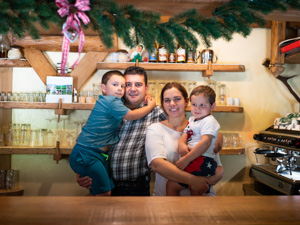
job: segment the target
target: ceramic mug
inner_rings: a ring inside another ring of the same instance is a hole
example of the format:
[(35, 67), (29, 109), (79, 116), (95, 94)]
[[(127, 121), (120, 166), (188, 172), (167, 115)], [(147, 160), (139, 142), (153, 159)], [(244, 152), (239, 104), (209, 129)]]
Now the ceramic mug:
[(216, 63), (218, 59), (219, 58), (215, 55), (214, 54), (213, 50), (209, 49), (204, 49), (201, 53), (201, 63), (204, 64), (208, 64), (209, 60), (212, 63)]

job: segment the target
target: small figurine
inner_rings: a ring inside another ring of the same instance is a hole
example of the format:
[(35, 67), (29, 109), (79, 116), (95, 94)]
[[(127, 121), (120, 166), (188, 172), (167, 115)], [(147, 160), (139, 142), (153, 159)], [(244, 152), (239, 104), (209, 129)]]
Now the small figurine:
[(135, 51), (130, 55), (129, 60), (132, 62), (136, 62), (137, 59), (140, 63), (142, 61), (142, 57), (143, 47), (144, 49), (143, 45), (138, 45), (136, 49), (136, 51)]

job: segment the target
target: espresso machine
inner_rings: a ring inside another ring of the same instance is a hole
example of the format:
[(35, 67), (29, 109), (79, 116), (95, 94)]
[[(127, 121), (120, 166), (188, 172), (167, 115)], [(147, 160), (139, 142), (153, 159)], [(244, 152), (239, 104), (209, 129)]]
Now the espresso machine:
[(258, 163), (251, 166), (249, 175), (254, 181), (253, 187), (258, 194), (265, 195), (300, 195), (300, 130), (274, 129), (274, 125), (265, 130), (253, 136), (254, 140), (256, 140), (260, 143), (260, 147), (255, 150), (254, 154), (258, 157), (264, 157), (264, 163)]

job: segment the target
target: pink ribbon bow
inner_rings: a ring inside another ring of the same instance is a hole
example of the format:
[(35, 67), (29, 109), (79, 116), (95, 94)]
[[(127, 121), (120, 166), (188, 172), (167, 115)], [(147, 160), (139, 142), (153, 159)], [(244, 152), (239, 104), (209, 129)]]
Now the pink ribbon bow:
[(79, 55), (72, 67), (73, 68), (78, 64), (85, 39), (84, 34), (81, 28), (80, 18), (86, 26), (90, 21), (88, 17), (84, 12), (90, 10), (89, 4), (90, 4), (89, 0), (76, 0), (76, 4), (71, 4), (66, 0), (56, 0), (56, 4), (59, 9), (58, 14), (62, 17), (68, 16), (66, 22), (63, 26), (62, 32), (64, 35), (62, 49), (62, 55), (61, 70), (63, 75), (65, 76), (65, 69), (67, 61), (68, 53), (70, 49), (70, 41), (73, 42), (77, 39), (77, 35), (74, 37), (69, 31), (76, 31), (78, 35), (79, 33), (80, 39), (78, 50)]

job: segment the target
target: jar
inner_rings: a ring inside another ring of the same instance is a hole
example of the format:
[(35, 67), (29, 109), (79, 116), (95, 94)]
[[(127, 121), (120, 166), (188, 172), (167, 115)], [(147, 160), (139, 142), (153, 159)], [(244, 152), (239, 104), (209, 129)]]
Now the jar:
[(17, 48), (11, 48), (8, 52), (7, 57), (10, 59), (21, 59), (22, 55), (20, 50)]
[(226, 85), (221, 83), (221, 84), (218, 85), (219, 91), (219, 101), (220, 105), (225, 105), (226, 93)]
[(154, 48), (150, 50), (149, 51), (149, 61), (150, 63), (154, 63), (158, 62), (158, 56), (157, 58), (158, 54), (157, 55), (158, 48), (158, 44), (156, 43), (154, 43)]
[(7, 52), (10, 48), (10, 42), (8, 36), (5, 34), (0, 34), (0, 58), (6, 58), (7, 56)]
[(177, 63), (185, 63), (186, 61), (186, 50), (180, 46), (179, 46), (177, 50)]
[(171, 63), (175, 63), (176, 61), (176, 57), (175, 53), (170, 53), (169, 55), (168, 62)]
[(187, 54), (187, 63), (195, 63), (196, 59), (195, 55), (196, 55), (194, 50), (192, 49), (188, 49)]
[(159, 49), (158, 50), (158, 62), (161, 63), (167, 63), (168, 56), (167, 55), (167, 50), (164, 45), (160, 45)]

